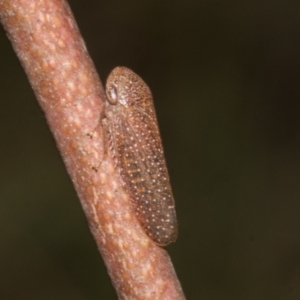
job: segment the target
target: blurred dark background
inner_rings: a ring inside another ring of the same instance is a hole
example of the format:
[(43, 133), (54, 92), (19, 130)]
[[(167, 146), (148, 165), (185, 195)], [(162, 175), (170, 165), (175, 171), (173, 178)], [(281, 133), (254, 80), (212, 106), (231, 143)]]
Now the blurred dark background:
[[(300, 299), (300, 61), (300, 0), (246, 1), (204, 1), (72, 0), (70, 4), (88, 48), (103, 81), (115, 66), (124, 65), (134, 70), (148, 83), (153, 93), (175, 197), (180, 227), (178, 240), (167, 248), (188, 299), (221, 300)], [(67, 300), (117, 299), (104, 265), (90, 233), (78, 200), (32, 90), (2, 28), (0, 32), (0, 69), (1, 91), (0, 114), (0, 163), (1, 167), (0, 192), (0, 300), (6, 300)]]

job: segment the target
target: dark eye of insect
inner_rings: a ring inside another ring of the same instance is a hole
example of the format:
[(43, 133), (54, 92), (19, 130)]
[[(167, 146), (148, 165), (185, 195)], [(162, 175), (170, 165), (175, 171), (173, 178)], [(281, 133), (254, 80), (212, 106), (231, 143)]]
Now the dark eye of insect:
[(112, 84), (109, 89), (108, 92), (108, 101), (113, 105), (117, 104), (118, 100), (118, 95), (117, 88), (116, 86)]

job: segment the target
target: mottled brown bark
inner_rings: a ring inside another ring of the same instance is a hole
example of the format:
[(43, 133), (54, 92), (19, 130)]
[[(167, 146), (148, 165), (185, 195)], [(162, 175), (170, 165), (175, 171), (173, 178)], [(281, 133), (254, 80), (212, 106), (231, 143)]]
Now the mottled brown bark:
[(90, 227), (120, 299), (185, 299), (169, 258), (165, 250), (157, 246), (144, 232), (131, 210), (128, 197), (124, 191), (113, 164), (109, 152), (104, 155), (103, 134), (99, 121), (104, 101), (104, 91), (69, 8), (64, 0), (0, 0), (0, 15), (1, 21), (26, 72), (39, 102), (44, 111), (51, 130), (55, 137), (57, 144), (80, 199)]

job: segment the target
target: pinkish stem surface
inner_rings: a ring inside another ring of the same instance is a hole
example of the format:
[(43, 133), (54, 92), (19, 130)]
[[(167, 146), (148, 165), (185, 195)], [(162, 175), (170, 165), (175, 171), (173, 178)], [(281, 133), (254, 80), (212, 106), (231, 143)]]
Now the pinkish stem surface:
[(131, 209), (128, 197), (124, 191), (121, 183), (109, 154), (104, 156), (103, 134), (99, 121), (105, 99), (104, 91), (68, 5), (64, 0), (0, 0), (0, 15), (1, 21), (25, 70), (39, 102), (45, 113), (49, 125), (78, 194), (92, 233), (105, 262), (118, 295), (120, 299), (173, 299), (185, 299), (167, 252), (155, 244), (143, 231)]

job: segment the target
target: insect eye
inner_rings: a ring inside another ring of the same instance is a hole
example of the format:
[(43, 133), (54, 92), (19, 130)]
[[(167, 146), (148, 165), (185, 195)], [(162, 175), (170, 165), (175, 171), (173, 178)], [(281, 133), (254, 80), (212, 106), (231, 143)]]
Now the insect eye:
[(117, 87), (115, 85), (111, 85), (108, 90), (107, 95), (108, 101), (113, 105), (117, 104), (118, 100), (118, 96)]

